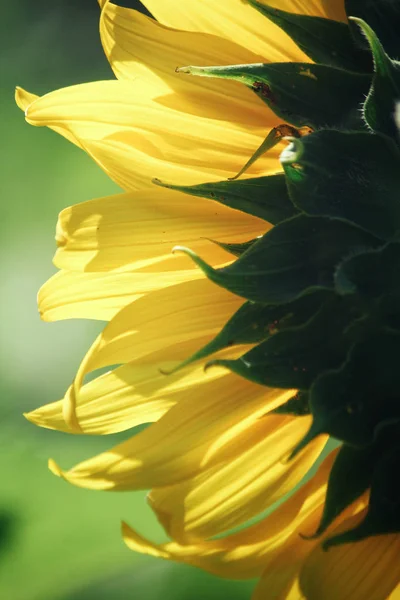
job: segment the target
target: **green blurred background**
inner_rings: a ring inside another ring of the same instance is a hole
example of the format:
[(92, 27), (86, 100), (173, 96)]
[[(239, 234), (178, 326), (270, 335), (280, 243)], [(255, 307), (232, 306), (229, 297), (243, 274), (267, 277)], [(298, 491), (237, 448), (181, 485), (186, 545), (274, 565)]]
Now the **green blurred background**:
[[(123, 545), (119, 529), (121, 519), (140, 526), (141, 532), (160, 539), (160, 532), (146, 505), (144, 492), (119, 494), (92, 492), (72, 487), (52, 475), (47, 468), (47, 457), (53, 457), (65, 467), (105, 449), (127, 436), (91, 437), (70, 436), (37, 428), (23, 419), (22, 412), (62, 397), (82, 357), (102, 324), (83, 321), (69, 321), (50, 324), (41, 322), (37, 313), (36, 294), (39, 287), (55, 270), (51, 262), (54, 249), (54, 231), (58, 212), (65, 206), (119, 190), (83, 153), (53, 132), (28, 126), (13, 99), (14, 86), (19, 85), (35, 93), (41, 94), (56, 88), (86, 81), (111, 78), (112, 74), (102, 51), (98, 35), (98, 8), (96, 0), (13, 0), (2, 5), (0, 68), (2, 145), (1, 168), (1, 243), (0, 266), (2, 283), (0, 333), (1, 346), (0, 461), (0, 597), (10, 600), (84, 600), (95, 599), (191, 600), (228, 598), (232, 600), (249, 597), (250, 584), (223, 581), (191, 568), (135, 555)], [(138, 7), (133, 0), (125, 6)]]

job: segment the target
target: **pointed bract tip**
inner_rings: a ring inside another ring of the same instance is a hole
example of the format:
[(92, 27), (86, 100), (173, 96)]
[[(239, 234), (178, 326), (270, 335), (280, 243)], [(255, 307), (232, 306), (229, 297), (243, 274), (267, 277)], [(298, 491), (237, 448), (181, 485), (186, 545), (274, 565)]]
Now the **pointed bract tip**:
[(209, 361), (205, 364), (203, 370), (205, 373), (208, 372), (209, 369), (214, 367), (217, 366), (222, 366), (221, 363), (221, 361), (217, 359), (214, 360), (210, 361)]
[(318, 528), (315, 533), (311, 534), (307, 534), (299, 533), (300, 538), (306, 541), (312, 541), (316, 539), (322, 535), (323, 531), (322, 529), (321, 532)]
[(166, 376), (171, 375), (169, 374), (173, 373), (173, 370), (171, 370), (165, 369), (160, 367), (159, 369), (158, 367), (158, 371), (161, 375)]
[(301, 441), (297, 444), (290, 454), (288, 460), (291, 461), (310, 443), (322, 433), (317, 428), (313, 423), (308, 431)]
[(179, 73), (187, 74), (191, 74), (191, 69), (193, 68), (189, 66), (186, 66), (182, 67), (176, 67), (175, 72), (181, 74)]
[(177, 245), (172, 248), (172, 254), (181, 253), (187, 254), (187, 255), (191, 256), (192, 252), (189, 248), (183, 246)]

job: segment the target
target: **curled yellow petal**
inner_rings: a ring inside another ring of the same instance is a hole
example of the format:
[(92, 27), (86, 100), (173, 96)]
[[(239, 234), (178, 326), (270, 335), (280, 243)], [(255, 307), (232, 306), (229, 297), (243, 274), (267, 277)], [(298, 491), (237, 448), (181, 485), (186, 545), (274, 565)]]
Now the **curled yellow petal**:
[[(109, 434), (127, 430), (135, 426), (156, 421), (183, 398), (192, 391), (193, 387), (205, 380), (202, 365), (196, 365), (187, 370), (166, 376), (159, 367), (170, 368), (194, 349), (191, 345), (182, 340), (180, 344), (172, 348), (163, 348), (147, 354), (145, 358), (139, 357), (127, 364), (119, 367), (92, 380), (78, 389), (73, 385), (67, 390), (64, 399), (43, 406), (25, 415), (27, 419), (39, 426), (74, 433), (97, 434)], [(209, 377), (209, 382), (219, 375), (215, 370)]]
[[(221, 448), (232, 455), (240, 450), (235, 441), (240, 432), (246, 429), (270, 408), (280, 404), (288, 394), (278, 390), (268, 390), (239, 378), (220, 369), (215, 369), (202, 377), (202, 381), (185, 390), (184, 397), (159, 420), (147, 429), (125, 442), (100, 455), (83, 462), (72, 469), (61, 474), (64, 478), (75, 485), (92, 489), (115, 490), (127, 490), (144, 489), (172, 484), (183, 480), (216, 461), (224, 458)], [(182, 378), (179, 385), (184, 384), (186, 378)], [(187, 376), (190, 380), (190, 372)]]
[[(24, 415), (27, 419), (38, 426), (70, 433), (79, 433), (103, 435), (115, 433), (126, 430), (141, 424), (156, 421), (178, 402), (178, 396), (163, 390), (161, 385), (157, 393), (149, 394), (149, 387), (156, 389), (158, 383), (167, 378), (159, 372), (157, 364), (129, 364), (120, 367), (95, 379), (82, 387), (80, 391), (79, 405), (76, 409), (78, 428), (71, 426), (64, 418), (64, 399), (43, 406)], [(68, 389), (67, 394), (71, 394), (72, 390)]]
[(25, 112), (32, 102), (38, 98), (39, 96), (35, 94), (29, 92), (20, 87), (16, 87), (15, 96), (15, 100), (18, 107)]

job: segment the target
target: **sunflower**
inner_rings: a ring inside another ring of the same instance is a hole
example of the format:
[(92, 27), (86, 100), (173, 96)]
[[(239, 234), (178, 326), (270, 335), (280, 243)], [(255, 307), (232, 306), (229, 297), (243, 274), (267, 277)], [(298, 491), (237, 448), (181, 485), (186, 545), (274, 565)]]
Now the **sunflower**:
[[(396, 202), (400, 182), (398, 132), (394, 113), (400, 90), (398, 29), (400, 12), (395, 3), (333, 0), (218, 0), (142, 0), (155, 19), (101, 0), (100, 39), (117, 80), (80, 84), (38, 97), (18, 88), (17, 101), (31, 125), (50, 127), (87, 152), (125, 193), (89, 201), (63, 210), (57, 223), (55, 265), (61, 270), (40, 289), (39, 304), (42, 319), (91, 318), (108, 322), (87, 353), (63, 399), (28, 413), (27, 418), (39, 426), (77, 434), (110, 434), (152, 424), (127, 441), (66, 471), (50, 460), (50, 470), (75, 485), (98, 490), (149, 490), (149, 504), (172, 541), (156, 545), (123, 523), (124, 541), (135, 551), (200, 567), (219, 576), (236, 579), (260, 578), (252, 599), (352, 600), (398, 598), (400, 535), (398, 366), (395, 360), (400, 350), (399, 287), (398, 283), (400, 212)], [(96, 370), (112, 366), (111, 370), (96, 377)]]

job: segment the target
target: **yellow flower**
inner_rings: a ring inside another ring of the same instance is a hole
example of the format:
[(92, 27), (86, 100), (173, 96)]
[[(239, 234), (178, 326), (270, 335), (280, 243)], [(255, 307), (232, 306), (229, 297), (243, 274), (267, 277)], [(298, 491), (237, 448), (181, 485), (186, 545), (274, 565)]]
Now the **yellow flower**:
[[(176, 244), (188, 246), (214, 267), (229, 263), (229, 255), (218, 243), (242, 243), (263, 234), (269, 226), (263, 219), (236, 210), (230, 206), (153, 185), (152, 177), (185, 186), (234, 178), (269, 133), (283, 122), (258, 96), (237, 82), (191, 77), (174, 72), (178, 65), (224, 65), (269, 62), (310, 62), (309, 58), (282, 30), (247, 3), (236, 0), (143, 0), (157, 21), (102, 0), (100, 31), (104, 50), (118, 80), (89, 83), (58, 90), (40, 98), (18, 88), (17, 101), (30, 124), (50, 127), (87, 152), (125, 193), (93, 200), (63, 210), (57, 224), (55, 265), (61, 270), (44, 285), (38, 297), (43, 320), (86, 318), (109, 321), (82, 361), (73, 384), (63, 399), (33, 411), (26, 418), (40, 426), (78, 434), (112, 434), (149, 422), (151, 426), (122, 444), (65, 472), (50, 460), (51, 470), (75, 485), (100, 490), (151, 489), (148, 501), (173, 542), (155, 545), (124, 524), (124, 539), (132, 550), (194, 565), (220, 576), (241, 579), (260, 577), (253, 599), (363, 600), (388, 598), (400, 579), (393, 566), (400, 550), (399, 535), (387, 535), (323, 552), (320, 540), (303, 541), (298, 534), (312, 534), (319, 526), (329, 474), (336, 450), (323, 461), (315, 474), (267, 517), (236, 533), (230, 533), (292, 493), (319, 456), (328, 438), (320, 435), (290, 461), (288, 455), (310, 428), (311, 416), (299, 418), (271, 412), (291, 398), (296, 391), (266, 388), (218, 367), (203, 373), (203, 364), (193, 363), (180, 371), (173, 368), (213, 338), (243, 302), (236, 296), (210, 282), (185, 256), (170, 254)], [(270, 0), (267, 5), (292, 12), (346, 22), (343, 0)], [(258, 177), (282, 171), (278, 158), (284, 146), (278, 144), (248, 168), (248, 175)], [(367, 500), (364, 496), (344, 511), (328, 532), (346, 530), (364, 514)], [(85, 384), (85, 376), (102, 367), (120, 365)], [(220, 350), (219, 359), (242, 354), (244, 346)]]

